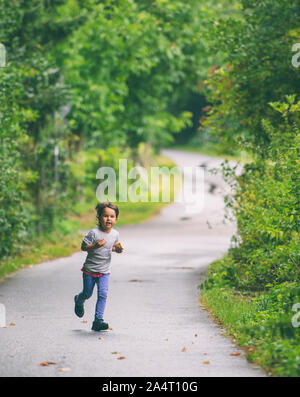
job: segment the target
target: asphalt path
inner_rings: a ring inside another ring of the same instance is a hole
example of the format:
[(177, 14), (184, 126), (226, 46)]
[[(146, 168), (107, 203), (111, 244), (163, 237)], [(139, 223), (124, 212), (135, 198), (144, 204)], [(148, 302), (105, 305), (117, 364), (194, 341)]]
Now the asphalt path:
[[(84, 318), (80, 319), (74, 315), (74, 295), (82, 289), (82, 276), (81, 269), (86, 253), (78, 252), (69, 257), (54, 260), (21, 270), (0, 282), (0, 302), (6, 306), (6, 328), (0, 328), (0, 376), (66, 377), (71, 376), (106, 377), (110, 376), (181, 377), (253, 377), (264, 376), (264, 373), (247, 362), (244, 352), (237, 347), (211, 319), (209, 315), (199, 304), (199, 285), (203, 279), (210, 263), (224, 254), (230, 245), (230, 239), (235, 230), (235, 224), (224, 222), (224, 196), (228, 190), (221, 177), (209, 174), (208, 169), (219, 166), (221, 160), (201, 155), (166, 149), (164, 153), (175, 161), (179, 167), (205, 167), (204, 208), (198, 213), (187, 213), (183, 203), (174, 203), (165, 207), (160, 213), (145, 223), (117, 228), (125, 250), (123, 254), (113, 253), (110, 286), (104, 319), (109, 322), (111, 329), (100, 333), (91, 330), (97, 293), (86, 302)], [(55, 364), (40, 366), (41, 362), (51, 362)]]

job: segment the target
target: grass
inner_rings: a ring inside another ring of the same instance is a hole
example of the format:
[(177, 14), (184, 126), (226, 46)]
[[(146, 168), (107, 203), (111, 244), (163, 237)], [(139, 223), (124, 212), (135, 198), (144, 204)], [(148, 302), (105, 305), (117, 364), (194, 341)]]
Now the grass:
[[(76, 204), (73, 209), (74, 213), (67, 216), (63, 219), (56, 220), (53, 231), (35, 239), (35, 241), (30, 243), (24, 243), (20, 248), (20, 253), (15, 256), (2, 259), (0, 263), (0, 279), (22, 268), (35, 265), (45, 261), (51, 260), (56, 258), (69, 256), (80, 249), (81, 242), (86, 230), (96, 227), (96, 213), (94, 209), (97, 201), (84, 201)], [(124, 225), (139, 223), (148, 220), (159, 212), (169, 202), (116, 202), (119, 208), (120, 214), (116, 227)], [(165, 166), (172, 168), (176, 165), (166, 157), (160, 155), (155, 158), (154, 165)], [(172, 178), (171, 176), (170, 191), (170, 202), (172, 202), (176, 193), (173, 188)], [(162, 191), (162, 186), (160, 186), (160, 194)]]
[(208, 310), (215, 321), (220, 325), (226, 327), (226, 335), (234, 338), (234, 342), (238, 342), (240, 346), (251, 348), (251, 344), (248, 339), (248, 336), (243, 334), (243, 330), (248, 321), (255, 313), (255, 306), (249, 297), (246, 297), (230, 289), (224, 288), (211, 288), (213, 289), (206, 290), (202, 292), (200, 299), (201, 304)]
[(260, 308), (254, 296), (239, 292), (227, 286), (223, 287), (218, 286), (203, 290), (200, 299), (201, 304), (206, 308), (216, 323), (226, 330), (225, 334), (232, 338), (233, 342), (238, 344), (245, 351), (247, 359), (251, 362), (259, 366), (266, 371), (268, 375), (275, 376), (300, 377), (300, 358), (299, 331), (291, 326), (292, 313), (279, 313), (280, 309), (268, 308)]
[(251, 339), (248, 328), (251, 322), (251, 319), (255, 316), (256, 306), (250, 298), (239, 294), (237, 292), (227, 288), (213, 288), (202, 292), (200, 299), (201, 304), (209, 313), (215, 322), (223, 328), (225, 328), (225, 335), (231, 338), (233, 342), (240, 346), (244, 351), (248, 360), (249, 361), (261, 367), (266, 371), (268, 375), (275, 375), (275, 373), (270, 366), (264, 365), (258, 353), (259, 349), (259, 341)]

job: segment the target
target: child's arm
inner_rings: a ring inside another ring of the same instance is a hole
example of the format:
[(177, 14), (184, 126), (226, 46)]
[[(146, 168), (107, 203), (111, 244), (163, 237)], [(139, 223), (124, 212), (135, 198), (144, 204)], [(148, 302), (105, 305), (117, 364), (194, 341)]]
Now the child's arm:
[(112, 248), (112, 251), (114, 251), (118, 253), (122, 253), (124, 250), (123, 245), (122, 247), (121, 241), (120, 243), (119, 241), (115, 243)]
[(89, 244), (86, 244), (83, 240), (81, 247), (82, 251), (88, 251), (93, 249), (98, 248), (105, 245), (106, 244), (106, 240), (105, 239), (101, 239), (96, 242), (96, 243), (88, 245)]

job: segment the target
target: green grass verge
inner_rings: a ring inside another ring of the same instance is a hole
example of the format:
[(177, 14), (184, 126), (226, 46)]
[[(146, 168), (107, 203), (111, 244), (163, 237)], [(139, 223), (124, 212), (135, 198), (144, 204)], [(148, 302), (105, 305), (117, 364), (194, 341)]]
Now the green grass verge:
[(201, 304), (205, 307), (215, 321), (226, 330), (226, 335), (232, 338), (234, 342), (244, 349), (248, 360), (264, 369), (270, 376), (300, 377), (300, 328), (293, 327), (292, 323), (292, 319), (295, 314), (291, 309), (292, 305), (290, 304), (283, 310), (284, 305), (282, 300), (284, 300), (283, 293), (284, 290), (294, 291), (297, 286), (293, 285), (275, 287), (267, 293), (265, 292), (255, 296), (233, 289), (228, 286), (211, 286), (203, 289), (200, 299)]
[[(86, 230), (96, 227), (96, 213), (94, 208), (97, 203), (96, 201), (81, 202), (76, 204), (73, 208), (74, 213), (65, 217), (64, 219), (57, 219), (53, 231), (35, 239), (32, 243), (26, 242), (21, 246), (20, 253), (15, 256), (2, 259), (0, 263), (0, 279), (15, 272), (20, 268), (32, 266), (45, 261), (61, 257), (69, 256), (80, 249), (82, 239)], [(124, 225), (139, 223), (148, 220), (159, 212), (169, 202), (116, 202), (119, 208), (120, 214), (116, 227)], [(176, 165), (166, 157), (160, 155), (155, 158), (154, 165), (165, 166), (172, 168)], [(170, 202), (172, 202), (176, 193), (173, 188), (173, 178), (171, 178), (170, 191)]]

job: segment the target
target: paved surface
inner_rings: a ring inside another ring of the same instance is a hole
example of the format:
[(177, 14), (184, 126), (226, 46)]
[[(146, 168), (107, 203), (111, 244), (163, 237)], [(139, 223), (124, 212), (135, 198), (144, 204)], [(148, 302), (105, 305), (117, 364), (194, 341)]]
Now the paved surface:
[[(33, 267), (24, 269), (0, 283), (0, 302), (5, 304), (7, 313), (6, 318), (7, 328), (0, 328), (0, 376), (177, 376), (239, 376), (253, 377), (265, 375), (247, 363), (242, 351), (240, 356), (230, 356), (237, 348), (210, 319), (207, 313), (199, 307), (199, 285), (210, 262), (222, 256), (228, 248), (234, 229), (233, 224), (222, 224), (224, 185), (220, 177), (210, 176), (206, 171), (205, 200), (204, 211), (188, 217), (182, 204), (173, 204), (167, 207), (157, 216), (142, 224), (119, 228), (122, 242), (126, 250), (124, 254), (113, 254), (113, 268), (105, 316), (113, 330), (97, 333), (90, 330), (94, 312), (95, 294), (85, 305), (86, 315), (80, 320), (73, 313), (73, 296), (81, 290), (81, 267), (86, 253), (78, 252), (70, 257), (49, 261)], [(217, 165), (219, 161), (200, 155), (168, 150), (164, 152), (180, 166), (197, 166), (204, 163), (209, 167)], [(42, 367), (38, 364), (44, 361), (51, 361), (57, 364)], [(58, 368), (69, 368), (64, 373)], [(126, 359), (117, 359), (122, 355)]]

